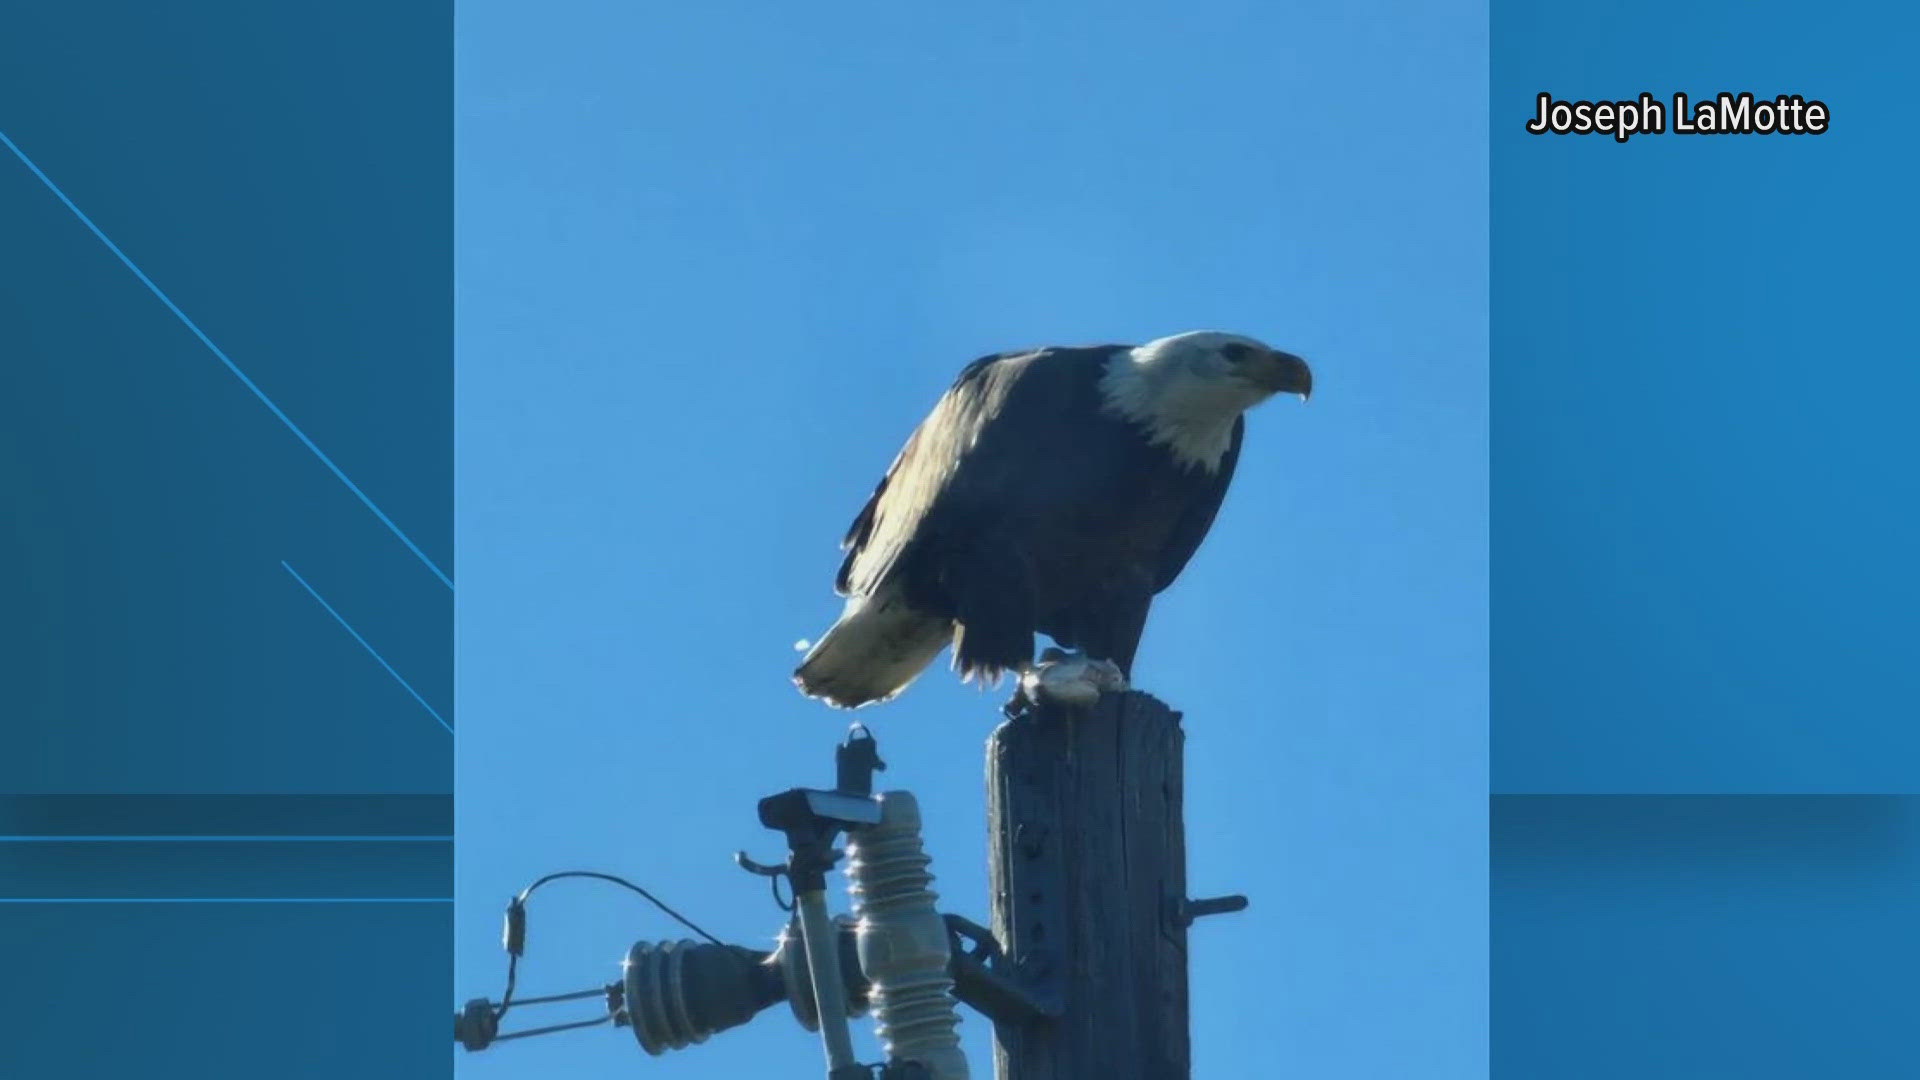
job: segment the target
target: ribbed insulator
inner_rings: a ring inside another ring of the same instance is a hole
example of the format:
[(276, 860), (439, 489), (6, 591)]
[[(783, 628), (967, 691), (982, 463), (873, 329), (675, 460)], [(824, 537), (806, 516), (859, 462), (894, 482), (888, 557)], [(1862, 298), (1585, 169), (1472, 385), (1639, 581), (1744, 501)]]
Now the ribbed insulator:
[(632, 946), (623, 965), (622, 1012), (642, 1048), (653, 1056), (699, 1043), (714, 1033), (747, 1022), (761, 1009), (787, 996), (780, 972), (769, 953), (743, 947), (685, 941), (639, 942)]
[(625, 1005), (633, 1032), (643, 1048), (652, 1056), (702, 1042), (712, 1033), (690, 1014), (684, 990), (684, 963), (689, 950), (697, 947), (694, 942), (684, 940), (676, 942), (637, 943), (629, 951), (624, 975)]
[(967, 1080), (969, 1073), (956, 1030), (959, 1021), (953, 997), (947, 927), (935, 908), (936, 897), (921, 836), (921, 819), (915, 798), (905, 791), (880, 794), (883, 820), (849, 835), (847, 872), (857, 917), (857, 946), (862, 971), (870, 984), (869, 1001), (883, 1046), (894, 1060), (920, 1062), (936, 1080)]

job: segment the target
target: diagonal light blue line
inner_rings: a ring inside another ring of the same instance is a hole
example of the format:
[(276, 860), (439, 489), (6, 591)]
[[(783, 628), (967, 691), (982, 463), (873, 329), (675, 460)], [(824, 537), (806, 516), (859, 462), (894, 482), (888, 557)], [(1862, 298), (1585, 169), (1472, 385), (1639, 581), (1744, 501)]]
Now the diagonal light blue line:
[(133, 904), (166, 903), (192, 904), (201, 903), (255, 904), (285, 903), (290, 904), (364, 904), (387, 903), (452, 903), (451, 898), (424, 897), (332, 897), (310, 898), (264, 896), (260, 897), (213, 897), (209, 898), (171, 897), (0, 897), (0, 904)]
[(283, 559), (283, 567), (409, 694), (451, 734), (453, 729), (440, 715), (360, 633), (349, 623), (300, 575)]
[(296, 425), (294, 421), (217, 346), (204, 331), (119, 248), (4, 132), (0, 130), (0, 140), (136, 277), (277, 418), (437, 577), (451, 590), (453, 582), (370, 497), (360, 489), (324, 451)]

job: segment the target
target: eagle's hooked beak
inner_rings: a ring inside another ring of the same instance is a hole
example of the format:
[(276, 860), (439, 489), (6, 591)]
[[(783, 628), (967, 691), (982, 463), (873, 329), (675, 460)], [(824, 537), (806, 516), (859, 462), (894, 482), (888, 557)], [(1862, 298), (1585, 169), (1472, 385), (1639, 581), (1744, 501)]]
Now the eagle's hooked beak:
[(1298, 356), (1278, 350), (1271, 350), (1261, 366), (1257, 377), (1260, 383), (1276, 393), (1296, 393), (1304, 402), (1310, 398), (1312, 390), (1312, 373), (1306, 362)]

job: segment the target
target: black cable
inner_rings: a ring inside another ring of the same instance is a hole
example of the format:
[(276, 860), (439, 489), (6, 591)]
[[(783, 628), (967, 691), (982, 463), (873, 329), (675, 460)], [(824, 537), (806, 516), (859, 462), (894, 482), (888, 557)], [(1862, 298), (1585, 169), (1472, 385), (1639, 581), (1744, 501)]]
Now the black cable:
[(552, 881), (564, 878), (587, 878), (601, 880), (625, 887), (646, 899), (666, 914), (716, 946), (725, 944), (637, 884), (615, 875), (595, 871), (571, 870), (548, 874), (527, 887), (519, 896), (518, 901), (521, 906), (534, 890)]
[[(503, 944), (509, 956), (506, 986), (500, 1003), (493, 1013), (496, 1023), (505, 1016), (513, 1004), (517, 978), (517, 963), (524, 950), (526, 927), (525, 903), (533, 892), (552, 881), (568, 878), (586, 878), (616, 884), (640, 895), (687, 928), (713, 944), (724, 948), (725, 944), (642, 887), (622, 877), (597, 871), (570, 870), (551, 873), (536, 880), (508, 903)], [(520, 1003), (531, 1004), (555, 1000), (563, 1000), (586, 995), (563, 995), (556, 998), (529, 999)]]
[(506, 983), (501, 1002), (494, 1010), (494, 1016), (496, 1023), (505, 1016), (511, 1006), (516, 982), (518, 954), (510, 954)]

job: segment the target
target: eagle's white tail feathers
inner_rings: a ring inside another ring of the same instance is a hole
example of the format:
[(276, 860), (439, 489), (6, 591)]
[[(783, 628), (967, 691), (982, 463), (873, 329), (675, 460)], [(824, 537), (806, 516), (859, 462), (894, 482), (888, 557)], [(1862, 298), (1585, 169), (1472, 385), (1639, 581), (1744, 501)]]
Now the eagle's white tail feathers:
[(892, 699), (919, 676), (949, 641), (953, 632), (951, 620), (927, 616), (909, 609), (898, 597), (884, 594), (850, 601), (840, 617), (813, 646), (794, 674), (794, 683), (806, 694), (843, 709)]

